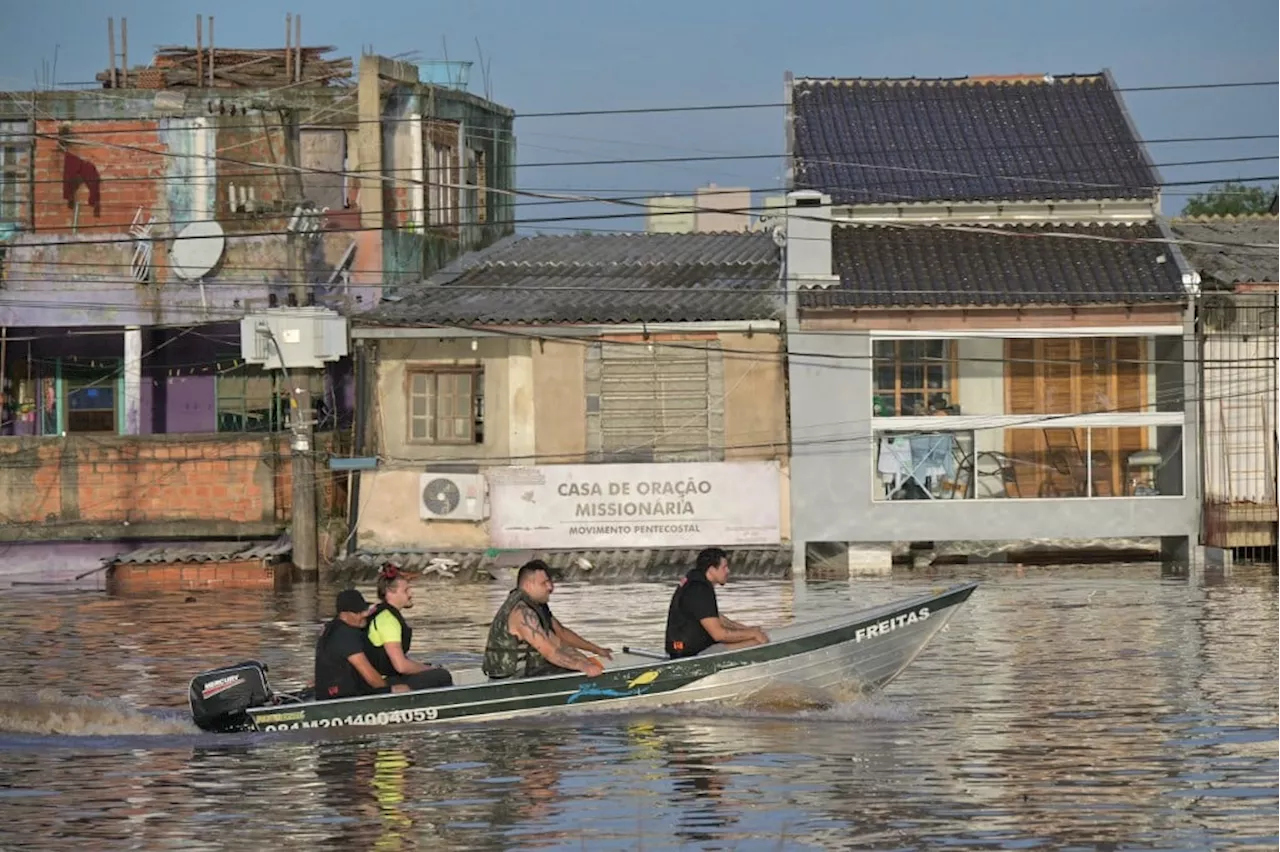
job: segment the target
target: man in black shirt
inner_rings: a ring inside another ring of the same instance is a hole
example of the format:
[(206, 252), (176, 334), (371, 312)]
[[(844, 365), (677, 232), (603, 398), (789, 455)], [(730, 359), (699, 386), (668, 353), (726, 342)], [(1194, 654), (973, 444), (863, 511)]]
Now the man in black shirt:
[(729, 650), (767, 643), (770, 637), (760, 628), (742, 625), (720, 614), (714, 586), (726, 584), (729, 574), (728, 553), (720, 548), (707, 548), (699, 554), (695, 566), (680, 583), (671, 600), (666, 629), (666, 653), (673, 658), (695, 656), (715, 644), (721, 644)]
[(384, 677), (375, 670), (364, 651), (364, 631), (372, 607), (356, 589), (347, 589), (338, 594), (335, 618), (325, 626), (317, 642), (315, 664), (315, 694), (317, 701), (365, 695), (409, 691), (408, 685), (390, 686)]

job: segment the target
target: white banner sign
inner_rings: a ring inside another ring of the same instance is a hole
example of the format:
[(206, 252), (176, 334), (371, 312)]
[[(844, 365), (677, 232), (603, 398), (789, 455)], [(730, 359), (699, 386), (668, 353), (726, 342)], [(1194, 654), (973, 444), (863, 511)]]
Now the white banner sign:
[(636, 547), (693, 547), (780, 543), (780, 469), (776, 462), (561, 465), (489, 468), (491, 544), (503, 549), (562, 549)]

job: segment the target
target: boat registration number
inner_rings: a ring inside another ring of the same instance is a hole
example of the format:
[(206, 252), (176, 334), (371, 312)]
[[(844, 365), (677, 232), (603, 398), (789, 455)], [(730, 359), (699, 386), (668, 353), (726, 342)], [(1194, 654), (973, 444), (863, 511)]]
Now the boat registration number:
[(259, 726), (262, 731), (276, 731), (347, 726), (403, 724), (422, 723), (438, 720), (438, 708), (421, 708), (421, 709), (389, 711), (336, 717), (305, 721), (297, 721), (290, 723), (270, 724)]

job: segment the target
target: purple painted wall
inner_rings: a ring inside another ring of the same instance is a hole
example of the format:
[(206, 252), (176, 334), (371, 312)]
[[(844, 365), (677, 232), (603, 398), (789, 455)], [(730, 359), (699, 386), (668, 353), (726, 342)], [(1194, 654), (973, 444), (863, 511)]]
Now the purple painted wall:
[(170, 376), (154, 369), (143, 378), (141, 390), (142, 434), (173, 433), (207, 433), (216, 431), (215, 377), (210, 375)]

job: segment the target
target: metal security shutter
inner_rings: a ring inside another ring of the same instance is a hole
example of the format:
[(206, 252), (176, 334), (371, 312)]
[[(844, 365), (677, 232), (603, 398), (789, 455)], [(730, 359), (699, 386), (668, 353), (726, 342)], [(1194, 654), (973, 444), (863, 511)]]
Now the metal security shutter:
[(596, 344), (588, 359), (588, 433), (590, 448), (605, 460), (648, 461), (693, 461), (716, 460), (723, 458), (723, 355), (714, 343), (709, 346), (700, 341), (686, 346), (653, 346), (616, 343)]

